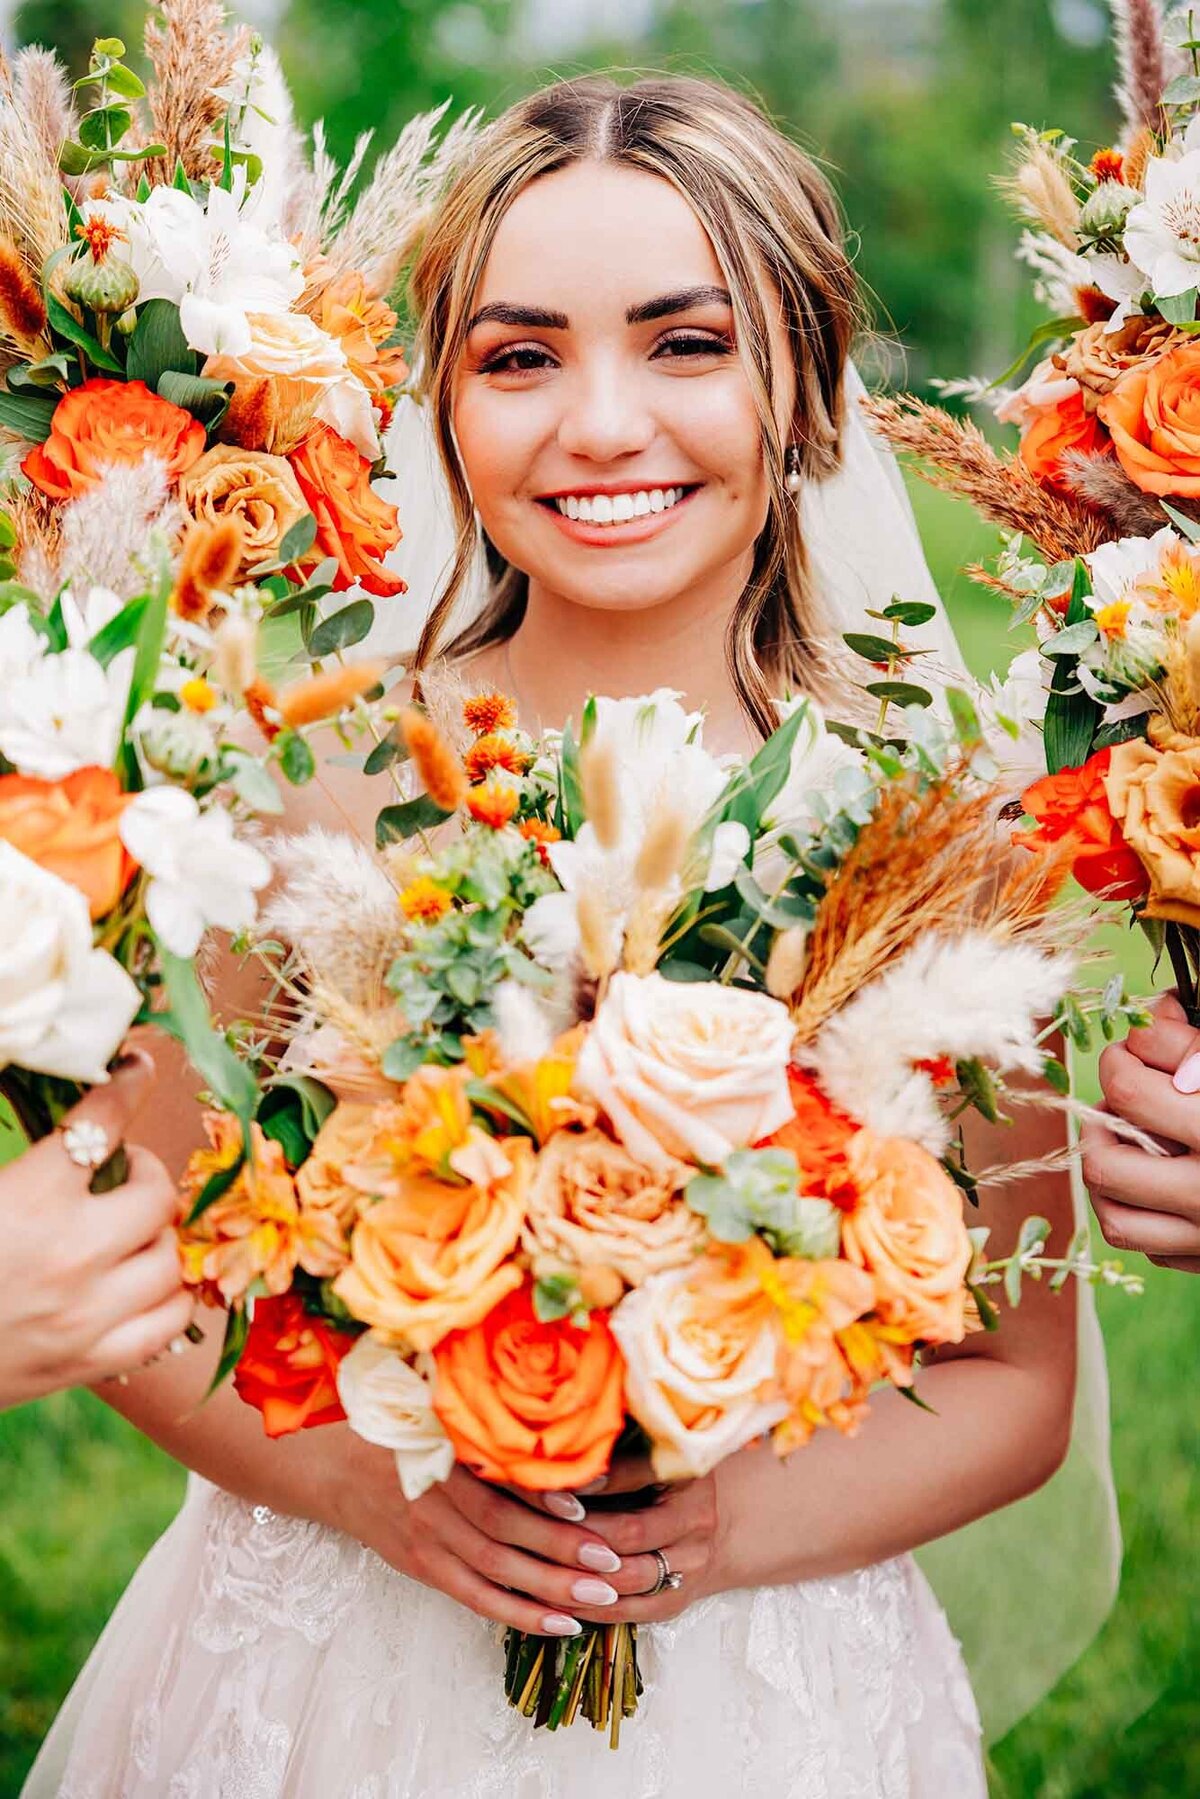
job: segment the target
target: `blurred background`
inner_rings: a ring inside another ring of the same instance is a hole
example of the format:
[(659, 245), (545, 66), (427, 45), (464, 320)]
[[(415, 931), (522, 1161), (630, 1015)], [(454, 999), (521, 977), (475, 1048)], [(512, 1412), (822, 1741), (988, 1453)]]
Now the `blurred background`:
[[(603, 66), (715, 74), (748, 88), (829, 170), (844, 200), (892, 381), (921, 390), (933, 375), (996, 374), (1010, 362), (1038, 316), (1012, 252), (1017, 232), (992, 184), (1008, 158), (1012, 121), (1067, 127), (1091, 151), (1114, 134), (1108, 0), (632, 0), (247, 0), (235, 10), (268, 33), (282, 54), (302, 121), (325, 118), (333, 149), (345, 157), (359, 131), (376, 126), (386, 144), (412, 114), (448, 99), (497, 111), (526, 90), (560, 75)], [(993, 1792), (1002, 1799), (1178, 1798), (1200, 1792), (1200, 1408), (1191, 1382), (1200, 1363), (1200, 1281), (1148, 1268), (1145, 1298), (1100, 1295), (1112, 1380), (1117, 1478), (1127, 1547), (1123, 1593), (1103, 1634), (1053, 1694), (993, 1753)], [(0, 1799), (16, 1793), (42, 1734), (134, 1567), (179, 1504), (183, 1474), (90, 1395), (65, 1395), (0, 1417)], [(965, 506), (913, 483), (927, 551), (975, 672), (984, 675), (1011, 655), (1005, 603), (974, 587), (957, 571), (990, 552), (993, 540)], [(10, 43), (54, 43), (79, 73), (95, 35), (116, 32), (137, 43), (143, 8), (120, 0), (0, 0), (0, 29)], [(1141, 986), (1151, 973), (1135, 941), (1111, 944)], [(996, 1567), (995, 1584), (1020, 1578), (1020, 1567)]]

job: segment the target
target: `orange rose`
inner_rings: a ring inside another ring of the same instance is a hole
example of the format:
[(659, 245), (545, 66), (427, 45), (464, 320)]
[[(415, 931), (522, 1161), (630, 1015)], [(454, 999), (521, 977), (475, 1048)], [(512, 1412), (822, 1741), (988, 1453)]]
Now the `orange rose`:
[(1036, 781), (1021, 798), (1026, 811), (1037, 820), (1036, 827), (1014, 832), (1011, 839), (1016, 846), (1035, 851), (1052, 852), (1062, 846), (1070, 849), (1074, 857), (1072, 871), (1078, 883), (1088, 891), (1111, 901), (1124, 902), (1144, 897), (1149, 885), (1142, 863), (1125, 842), (1107, 797), (1106, 784), (1113, 752), (1107, 748), (1092, 756), (1082, 767), (1065, 769)]
[(1031, 474), (1044, 486), (1062, 488), (1062, 458), (1069, 450), (1091, 455), (1107, 452), (1111, 447), (1096, 417), (1086, 410), (1082, 392), (1075, 392), (1038, 412), (1023, 435), (1019, 451), (1020, 459)]
[(529, 1286), (512, 1293), (471, 1329), (453, 1332), (437, 1347), (434, 1405), (460, 1460), (484, 1479), (540, 1492), (584, 1486), (605, 1472), (624, 1422), (624, 1366), (604, 1312), (593, 1312), (585, 1329), (566, 1321), (542, 1324), (535, 1315)]
[(353, 446), (324, 423), (317, 422), (289, 459), (304, 497), (318, 524), (314, 555), (335, 558), (340, 569), (333, 585), (341, 591), (356, 583), (374, 595), (388, 599), (406, 590), (406, 582), (383, 567), (382, 558), (401, 540), (397, 509), (381, 499), (371, 486), (369, 462)]
[(859, 1201), (843, 1222), (843, 1251), (849, 1261), (873, 1275), (876, 1289), (875, 1312), (884, 1325), (896, 1327), (910, 1339), (942, 1344), (961, 1341), (966, 1331), (966, 1275), (974, 1252), (963, 1219), (960, 1192), (941, 1165), (922, 1147), (906, 1139), (881, 1137), (862, 1129), (847, 1147), (847, 1162)]
[(493, 1159), (486, 1182), (443, 1180), (414, 1168), (390, 1179), (388, 1195), (366, 1209), (352, 1233), (350, 1266), (339, 1275), (334, 1289), (353, 1315), (411, 1350), (430, 1350), (450, 1331), (475, 1325), (523, 1279), (510, 1258), (520, 1238), (533, 1153), (527, 1138), (492, 1143)]
[(256, 1300), (247, 1341), (232, 1381), (241, 1399), (262, 1413), (265, 1434), (273, 1439), (305, 1428), (343, 1421), (346, 1415), (338, 1398), (337, 1366), (356, 1341), (354, 1335), (333, 1331), (323, 1321), (307, 1313), (298, 1294), (289, 1293)]
[(55, 782), (14, 774), (0, 777), (0, 836), (40, 866), (78, 888), (86, 896), (93, 921), (101, 919), (115, 907), (138, 866), (123, 846), (117, 827), (128, 798), (113, 770), (86, 766)]
[(1136, 486), (1146, 492), (1161, 496), (1200, 497), (1200, 347), (1190, 341), (1157, 360), (1132, 369), (1099, 404), (1098, 417), (1108, 426), (1120, 464)]
[(107, 465), (139, 463), (149, 454), (164, 462), (170, 479), (177, 479), (204, 453), (206, 437), (204, 427), (187, 411), (155, 395), (142, 381), (92, 379), (62, 397), (53, 415), (46, 443), (33, 447), (22, 464), (22, 471), (34, 486), (53, 499), (65, 502), (95, 487)]
[(286, 1293), (298, 1265), (318, 1279), (332, 1276), (345, 1261), (344, 1239), (335, 1215), (326, 1208), (302, 1208), (281, 1146), (252, 1124), (253, 1160), (247, 1159), (230, 1187), (190, 1225), (184, 1222), (209, 1178), (231, 1168), (241, 1151), (241, 1126), (229, 1113), (207, 1113), (204, 1122), (211, 1148), (192, 1153), (181, 1186), (181, 1219), (178, 1236), (184, 1283), (197, 1288), (208, 1303), (229, 1305), (242, 1298), (259, 1279), (270, 1296)]
[(758, 1147), (775, 1146), (787, 1149), (795, 1155), (800, 1171), (800, 1189), (803, 1193), (831, 1199), (836, 1203), (847, 1178), (846, 1145), (859, 1128), (856, 1121), (829, 1101), (812, 1074), (794, 1066), (788, 1070), (789, 1090), (794, 1109), (793, 1117)]

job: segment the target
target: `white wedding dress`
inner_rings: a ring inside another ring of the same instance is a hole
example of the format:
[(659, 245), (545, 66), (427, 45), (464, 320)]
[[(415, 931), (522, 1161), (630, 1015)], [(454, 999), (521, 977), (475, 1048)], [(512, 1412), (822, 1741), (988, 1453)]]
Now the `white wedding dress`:
[(957, 1644), (923, 1577), (908, 1557), (833, 1579), (719, 1595), (640, 1635), (646, 1692), (615, 1753), (582, 1721), (552, 1736), (507, 1708), (499, 1632), (437, 1592), (416, 1584), (337, 1531), (251, 1506), (193, 1476), (184, 1508), (136, 1574), (49, 1736), (25, 1791), (25, 1799), (489, 1799), (914, 1799), (986, 1799), (978, 1714)]
[[(503, 1695), (501, 1633), (438, 1593), (404, 1578), (345, 1535), (248, 1504), (193, 1476), (183, 1510), (141, 1566), (58, 1717), (24, 1790), (23, 1799), (728, 1799), (986, 1799), (980, 1719), (959, 1645), (925, 1577), (908, 1556), (835, 1578), (717, 1595), (640, 1634), (645, 1694), (615, 1753), (583, 1722), (551, 1736), (509, 1709)], [(938, 1547), (940, 1591), (958, 1593), (955, 1615), (987, 1684), (981, 1690), (993, 1730), (1005, 1728), (1046, 1689), (1092, 1637), (1115, 1589), (1115, 1538), (1102, 1359), (1086, 1294), (1080, 1336), (1087, 1378), (1069, 1468), (1043, 1493)], [(846, 471), (822, 489), (805, 523), (815, 565), (845, 626), (893, 595), (937, 599), (895, 466), (876, 449), (859, 422), (851, 424)], [(403, 516), (415, 520), (405, 576), (440, 567), (449, 539), (437, 523), (428, 435), (409, 412), (403, 426), (417, 434), (390, 458), (417, 486)], [(940, 612), (931, 637), (950, 676), (961, 666), (948, 624)]]

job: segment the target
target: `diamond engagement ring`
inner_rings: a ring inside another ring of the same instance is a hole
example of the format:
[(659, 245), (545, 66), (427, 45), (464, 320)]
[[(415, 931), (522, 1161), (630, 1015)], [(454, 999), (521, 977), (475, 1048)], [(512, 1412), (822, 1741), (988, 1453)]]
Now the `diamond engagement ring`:
[(658, 1565), (659, 1572), (657, 1582), (648, 1592), (647, 1596), (655, 1596), (665, 1590), (675, 1591), (682, 1587), (684, 1575), (671, 1569), (665, 1553), (659, 1549), (654, 1549), (652, 1553)]
[(79, 1120), (63, 1128), (61, 1134), (63, 1148), (69, 1160), (77, 1167), (94, 1172), (103, 1166), (112, 1156), (112, 1147), (107, 1133), (102, 1126), (93, 1121)]

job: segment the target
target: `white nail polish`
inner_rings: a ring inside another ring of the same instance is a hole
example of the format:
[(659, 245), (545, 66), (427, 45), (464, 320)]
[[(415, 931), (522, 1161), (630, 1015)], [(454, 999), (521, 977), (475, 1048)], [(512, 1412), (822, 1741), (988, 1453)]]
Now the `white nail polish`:
[(619, 1571), (622, 1565), (620, 1557), (606, 1545), (593, 1543), (584, 1543), (578, 1551), (578, 1559), (581, 1565), (599, 1573), (614, 1573)]
[(579, 1500), (571, 1493), (549, 1493), (544, 1496), (545, 1509), (556, 1517), (568, 1522), (578, 1523), (586, 1518), (586, 1510)]
[(584, 1577), (574, 1582), (571, 1591), (574, 1598), (582, 1604), (590, 1606), (609, 1606), (616, 1603), (619, 1596), (616, 1590), (607, 1583), (594, 1577)]
[(550, 1636), (572, 1636), (581, 1634), (582, 1626), (579, 1621), (565, 1614), (551, 1613), (542, 1617), (542, 1632)]
[(1187, 1095), (1193, 1095), (1200, 1092), (1200, 1053), (1194, 1053), (1184, 1060), (1173, 1077), (1173, 1084), (1178, 1092)]

